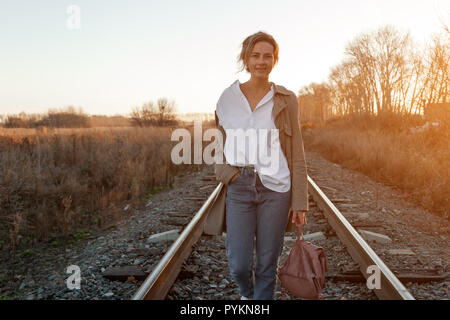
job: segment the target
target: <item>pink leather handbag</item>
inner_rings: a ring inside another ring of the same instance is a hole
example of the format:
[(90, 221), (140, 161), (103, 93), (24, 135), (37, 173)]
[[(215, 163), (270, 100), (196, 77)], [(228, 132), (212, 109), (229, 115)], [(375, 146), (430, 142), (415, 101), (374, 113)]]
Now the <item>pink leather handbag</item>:
[(302, 299), (322, 299), (322, 290), (325, 285), (325, 275), (328, 270), (328, 266), (324, 249), (304, 240), (303, 235), (302, 227), (298, 225), (298, 234), (296, 242), (292, 248), (286, 261), (280, 270), (278, 276), (280, 280), (282, 288), (282, 298), (285, 299), (286, 290), (292, 296), (298, 297)]

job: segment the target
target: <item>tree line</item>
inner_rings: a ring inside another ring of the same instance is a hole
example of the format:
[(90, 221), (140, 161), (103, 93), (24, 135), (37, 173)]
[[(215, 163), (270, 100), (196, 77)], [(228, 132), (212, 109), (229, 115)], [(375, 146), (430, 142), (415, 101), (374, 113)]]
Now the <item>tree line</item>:
[(18, 114), (6, 115), (3, 120), (3, 128), (36, 128), (46, 126), (44, 127), (67, 128), (83, 128), (91, 126), (89, 116), (84, 113), (80, 107), (77, 111), (74, 106), (70, 106), (58, 110), (56, 109), (51, 109), (45, 114), (26, 114), (24, 111)]
[(299, 89), (299, 103), (303, 120), (310, 121), (324, 121), (328, 118), (335, 116), (370, 114), (377, 115), (385, 113), (406, 114), (423, 113), (428, 106), (433, 105), (445, 104), (447, 109), (449, 100), (450, 50), (449, 32), (445, 28), (443, 33), (434, 35), (430, 44), (422, 48), (413, 41), (409, 32), (401, 32), (392, 26), (388, 25), (371, 32), (360, 34), (347, 44), (345, 48), (345, 57), (342, 62), (332, 68), (326, 83), (314, 83)]
[(81, 107), (77, 109), (73, 106), (69, 106), (61, 109), (50, 109), (47, 114), (26, 114), (24, 111), (18, 114), (0, 115), (1, 125), (5, 128), (37, 128), (42, 127), (65, 128), (83, 128), (105, 126), (136, 126), (140, 127), (177, 125), (179, 122), (175, 114), (176, 108), (174, 101), (170, 101), (165, 97), (157, 100), (156, 105), (152, 101), (144, 102), (141, 107), (135, 106), (128, 117), (120, 116), (88, 115), (83, 112)]

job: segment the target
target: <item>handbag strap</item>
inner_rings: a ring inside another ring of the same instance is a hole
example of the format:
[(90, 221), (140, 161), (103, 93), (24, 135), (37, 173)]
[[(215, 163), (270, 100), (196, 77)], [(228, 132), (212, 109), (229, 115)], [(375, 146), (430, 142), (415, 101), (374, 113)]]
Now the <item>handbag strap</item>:
[(297, 236), (297, 240), (301, 237), (303, 241), (304, 239), (302, 227), (301, 225), (297, 225), (298, 232)]

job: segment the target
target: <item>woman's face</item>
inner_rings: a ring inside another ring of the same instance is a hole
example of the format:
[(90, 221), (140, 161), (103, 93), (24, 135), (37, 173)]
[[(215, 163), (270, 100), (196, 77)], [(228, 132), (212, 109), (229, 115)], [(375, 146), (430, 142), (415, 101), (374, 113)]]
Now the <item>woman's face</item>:
[(264, 41), (260, 41), (255, 44), (251, 53), (247, 61), (247, 65), (253, 78), (268, 78), (269, 75), (274, 65), (274, 47), (269, 43)]

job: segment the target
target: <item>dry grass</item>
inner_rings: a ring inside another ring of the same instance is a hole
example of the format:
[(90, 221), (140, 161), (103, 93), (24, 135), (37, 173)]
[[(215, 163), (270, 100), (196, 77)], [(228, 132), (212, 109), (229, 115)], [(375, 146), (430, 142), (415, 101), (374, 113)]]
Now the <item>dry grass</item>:
[(170, 142), (170, 128), (120, 128), (59, 129), (50, 131), (45, 128), (39, 130), (31, 129), (0, 129), (0, 239), (7, 240), (9, 233), (14, 232), (14, 240), (18, 237), (17, 216), (19, 212), (22, 218), (20, 233), (23, 237), (37, 239), (64, 235), (66, 239), (68, 234), (76, 228), (103, 226), (113, 220), (118, 212), (123, 212), (116, 208), (126, 203), (141, 204), (164, 186), (171, 186), (174, 176), (187, 170), (198, 169), (198, 165), (173, 165), (170, 158), (170, 152), (175, 142)]
[(448, 217), (450, 186), (450, 141), (448, 124), (437, 128), (431, 127), (423, 132), (411, 133), (411, 127), (423, 124), (422, 120), (416, 117), (409, 117), (392, 115), (380, 118), (349, 118), (331, 121), (325, 127), (306, 130), (304, 134), (305, 147), (317, 150), (328, 159), (349, 168), (360, 171), (375, 180), (394, 185), (407, 192), (414, 201), (433, 212), (441, 216)]
[(6, 136), (10, 137), (21, 138), (36, 135), (54, 135), (52, 134), (65, 135), (95, 133), (101, 134), (106, 131), (108, 131), (112, 133), (117, 132), (128, 132), (136, 130), (136, 127), (129, 126), (117, 127), (100, 127), (78, 128), (55, 128), (42, 126), (37, 128), (6, 128), (0, 127), (0, 136)]

